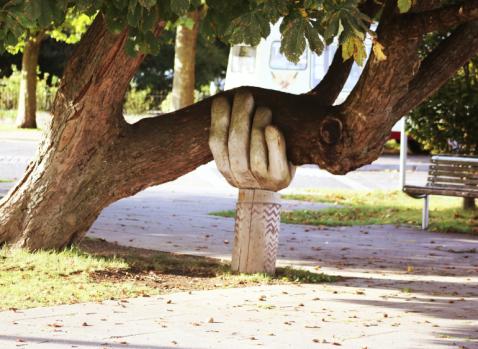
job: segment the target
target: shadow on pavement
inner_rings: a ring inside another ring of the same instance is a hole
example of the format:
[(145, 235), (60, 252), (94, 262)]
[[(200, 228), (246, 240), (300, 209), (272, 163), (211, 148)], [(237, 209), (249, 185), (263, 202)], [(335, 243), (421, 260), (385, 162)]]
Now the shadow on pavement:
[(183, 347), (176, 345), (174, 347), (168, 346), (149, 345), (135, 344), (117, 343), (106, 341), (101, 342), (97, 341), (90, 341), (75, 339), (67, 339), (35, 337), (19, 337), (4, 335), (0, 335), (0, 343), (0, 347), (4, 348), (1, 342), (14, 343), (18, 347), (30, 344), (41, 344), (50, 343), (53, 345), (64, 344), (73, 347), (77, 347), (82, 346), (79, 348), (88, 347), (92, 347), (99, 348), (97, 347), (114, 348), (141, 349), (197, 349), (199, 348)]

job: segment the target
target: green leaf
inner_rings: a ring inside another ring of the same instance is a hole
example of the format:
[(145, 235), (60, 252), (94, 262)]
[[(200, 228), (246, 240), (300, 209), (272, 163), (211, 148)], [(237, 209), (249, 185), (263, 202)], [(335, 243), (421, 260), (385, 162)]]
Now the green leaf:
[(143, 8), (139, 6), (136, 6), (131, 12), (128, 12), (127, 16), (127, 20), (129, 26), (137, 28), (138, 26), (139, 28), (139, 24), (142, 17), (143, 12)]
[(281, 30), (282, 38), (281, 47), (280, 51), (292, 62), (297, 63), (299, 60), (306, 47), (305, 33), (309, 24), (306, 19), (300, 16), (296, 16), (291, 18), (286, 16), (281, 24)]
[(138, 53), (137, 48), (137, 46), (134, 40), (130, 37), (129, 37), (125, 44), (125, 50), (127, 54), (131, 57), (136, 57), (137, 53)]
[(267, 19), (272, 23), (276, 22), (282, 17), (288, 15), (289, 11), (289, 0), (267, 0), (264, 1), (260, 10)]
[(51, 6), (50, 1), (46, 0), (42, 0), (41, 3), (41, 8), (39, 18), (38, 17), (38, 22), (41, 27), (45, 27), (49, 26), (54, 19), (53, 14), (53, 12)]
[(180, 16), (182, 16), (186, 14), (189, 9), (190, 3), (190, 1), (188, 0), (171, 0), (171, 10), (176, 14)]
[(328, 40), (336, 36), (339, 30), (340, 24), (340, 18), (338, 13), (336, 13), (331, 16), (326, 24), (326, 25), (324, 33), (324, 37), (327, 41)]
[(362, 66), (367, 56), (364, 43), (362, 39), (356, 36), (348, 36), (342, 44), (342, 56), (344, 61), (349, 59), (353, 57), (354, 61), (361, 66)]
[(141, 6), (149, 10), (155, 6), (157, 2), (156, 0), (138, 0)]
[(316, 53), (318, 56), (322, 53), (324, 48), (324, 44), (318, 32), (315, 28), (310, 25), (306, 25), (305, 35), (309, 44), (310, 49)]
[(267, 37), (270, 33), (270, 25), (267, 19), (258, 14), (253, 12), (249, 12), (235, 19), (230, 25), (226, 33), (229, 38), (229, 42), (232, 44), (238, 44), (245, 43), (253, 46), (257, 46), (263, 37)]
[(159, 16), (158, 17), (158, 12), (154, 9), (153, 9), (149, 11), (145, 11), (142, 21), (142, 25), (141, 27), (144, 32), (150, 31), (154, 29), (154, 26), (158, 20)]
[(398, 5), (397, 3), (400, 13), (404, 13), (409, 11), (412, 5), (412, 0), (398, 0)]
[(318, 9), (321, 2), (322, 1), (316, 0), (304, 0), (304, 8), (307, 9), (317, 10)]

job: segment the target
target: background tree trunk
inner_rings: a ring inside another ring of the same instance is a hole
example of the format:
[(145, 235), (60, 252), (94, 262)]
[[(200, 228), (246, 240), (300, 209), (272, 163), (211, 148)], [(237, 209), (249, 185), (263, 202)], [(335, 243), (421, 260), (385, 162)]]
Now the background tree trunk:
[(463, 198), (463, 209), (468, 210), (475, 210), (476, 208), (476, 203), (474, 198)]
[(36, 117), (36, 95), (38, 58), (42, 40), (43, 40), (43, 33), (39, 33), (33, 36), (32, 36), (26, 41), (22, 58), (22, 64), (21, 77), (16, 124), (18, 128), (37, 128)]
[(194, 103), (195, 77), (196, 49), (201, 13), (200, 9), (189, 13), (188, 17), (194, 22), (192, 28), (189, 28), (184, 25), (178, 25), (176, 32), (175, 50), (174, 71), (172, 92), (173, 108), (176, 110), (186, 107)]

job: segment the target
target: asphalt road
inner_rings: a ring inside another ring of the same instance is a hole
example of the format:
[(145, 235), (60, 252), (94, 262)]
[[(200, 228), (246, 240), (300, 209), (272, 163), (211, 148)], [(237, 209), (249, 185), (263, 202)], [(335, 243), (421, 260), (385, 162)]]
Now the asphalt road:
[[(383, 156), (372, 164), (344, 176), (336, 176), (311, 165), (303, 166), (298, 169), (294, 180), (288, 189), (295, 191), (310, 188), (354, 189), (358, 190), (381, 189), (399, 189), (399, 161), (398, 156), (389, 156)], [(18, 180), (22, 175), (29, 161), (34, 157), (38, 143), (38, 139), (2, 139), (0, 134), (0, 180)], [(227, 184), (211, 162), (167, 185), (174, 189), (195, 191), (205, 187), (209, 188), (214, 187), (215, 190), (228, 192), (232, 189)], [(409, 159), (407, 175), (407, 183), (419, 184), (425, 182), (428, 157), (414, 156)], [(13, 184), (2, 183), (0, 187), (0, 192)]]

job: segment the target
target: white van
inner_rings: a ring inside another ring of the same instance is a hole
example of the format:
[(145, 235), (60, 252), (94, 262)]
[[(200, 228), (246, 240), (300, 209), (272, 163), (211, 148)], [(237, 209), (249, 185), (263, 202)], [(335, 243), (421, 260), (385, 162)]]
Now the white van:
[[(230, 49), (225, 84), (225, 90), (231, 89), (242, 86), (255, 86), (295, 94), (301, 94), (309, 92), (322, 80), (331, 64), (339, 45), (335, 42), (325, 48), (320, 56), (313, 52), (307, 47), (297, 63), (293, 63), (280, 53), (281, 38), (280, 21), (271, 27), (271, 33), (266, 39), (262, 39), (257, 47), (246, 45), (235, 45)], [(340, 104), (346, 99), (359, 79), (363, 68), (354, 63), (350, 75), (334, 104)], [(400, 140), (401, 120), (392, 127), (391, 139)], [(371, 39), (367, 38), (365, 44), (368, 57), (372, 44)]]
[[(300, 58), (298, 63), (293, 63), (280, 53), (281, 35), (279, 30), (280, 22), (271, 27), (271, 33), (266, 39), (262, 39), (258, 46), (238, 45), (233, 46), (230, 51), (225, 83), (226, 90), (241, 86), (253, 86), (271, 89), (296, 94), (306, 93), (315, 87), (324, 77), (332, 61), (338, 45), (334, 43), (325, 48), (320, 56), (307, 48)], [(362, 68), (355, 63), (346, 83), (336, 102), (338, 104), (345, 100), (360, 77)], [(371, 41), (367, 39), (366, 46), (369, 53), (371, 48)]]

